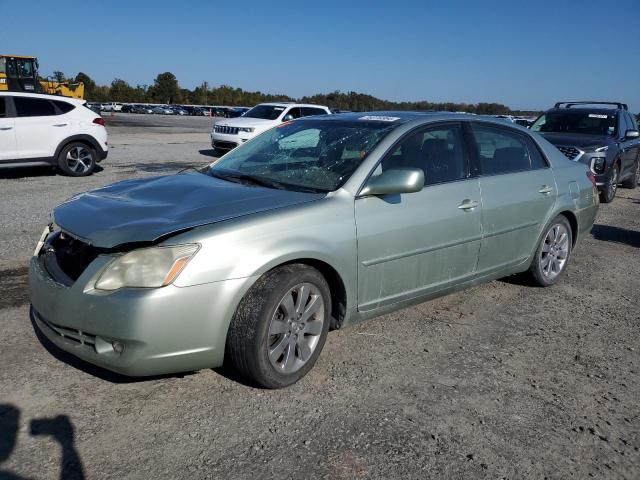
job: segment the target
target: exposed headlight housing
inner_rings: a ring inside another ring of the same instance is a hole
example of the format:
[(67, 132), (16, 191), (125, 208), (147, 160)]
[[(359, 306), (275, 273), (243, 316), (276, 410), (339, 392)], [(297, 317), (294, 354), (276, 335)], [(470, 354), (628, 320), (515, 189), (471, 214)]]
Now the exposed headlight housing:
[(239, 130), (241, 132), (251, 133), (255, 131), (255, 128), (251, 127), (240, 127)]
[(112, 291), (127, 287), (136, 288), (156, 288), (163, 287), (172, 283), (199, 249), (199, 245), (195, 244), (186, 244), (188, 245), (171, 246), (166, 247), (162, 246), (146, 248), (132, 251), (116, 258), (108, 264), (95, 283), (95, 288), (101, 290)]
[(594, 157), (591, 161), (591, 168), (594, 173), (600, 174), (604, 173), (606, 166), (606, 158), (602, 157)]

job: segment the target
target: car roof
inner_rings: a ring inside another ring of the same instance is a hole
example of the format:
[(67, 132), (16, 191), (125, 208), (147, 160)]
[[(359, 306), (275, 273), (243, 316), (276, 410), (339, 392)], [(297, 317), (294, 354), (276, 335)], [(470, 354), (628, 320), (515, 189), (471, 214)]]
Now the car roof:
[(328, 110), (330, 109), (327, 106), (315, 104), (298, 103), (292, 102), (265, 102), (258, 105), (276, 106), (285, 107), (305, 107), (324, 108)]
[(621, 109), (613, 108), (604, 108), (595, 106), (593, 107), (588, 107), (554, 108), (549, 109), (545, 113), (551, 112), (556, 113), (556, 112), (563, 113), (569, 113), (573, 112), (580, 113), (594, 113), (594, 112), (607, 114), (611, 115), (615, 115)]
[(51, 100), (65, 101), (71, 103), (78, 104), (84, 104), (85, 100), (55, 95), (46, 94), (18, 92), (2, 91), (0, 94), (2, 96), (27, 97), (34, 98), (39, 98)]
[(487, 121), (500, 125), (505, 125), (505, 122), (492, 116), (483, 116), (465, 113), (434, 111), (369, 111), (367, 112), (349, 112), (318, 116), (306, 117), (305, 118), (327, 121), (358, 121), (383, 122), (398, 125), (414, 121), (434, 121), (457, 120), (480, 120)]

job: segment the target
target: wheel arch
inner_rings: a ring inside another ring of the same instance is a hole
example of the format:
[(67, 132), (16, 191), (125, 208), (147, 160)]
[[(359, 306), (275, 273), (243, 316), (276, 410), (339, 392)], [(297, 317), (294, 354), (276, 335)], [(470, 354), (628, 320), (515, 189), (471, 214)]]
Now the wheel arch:
[(270, 267), (261, 276), (276, 269), (286, 265), (301, 264), (309, 266), (319, 271), (323, 276), (329, 286), (331, 297), (331, 329), (339, 329), (342, 325), (346, 313), (347, 303), (347, 290), (343, 279), (340, 273), (331, 265), (325, 261), (316, 258), (306, 257), (287, 260)]
[(568, 221), (571, 227), (572, 239), (572, 249), (576, 245), (578, 234), (578, 221), (577, 217), (573, 211), (567, 210), (562, 211), (557, 214), (564, 216)]
[(89, 135), (80, 134), (78, 135), (74, 135), (66, 138), (61, 142), (56, 149), (53, 157), (57, 160), (62, 150), (72, 143), (82, 143), (88, 146), (94, 150), (96, 154), (102, 150), (98, 143), (94, 138)]

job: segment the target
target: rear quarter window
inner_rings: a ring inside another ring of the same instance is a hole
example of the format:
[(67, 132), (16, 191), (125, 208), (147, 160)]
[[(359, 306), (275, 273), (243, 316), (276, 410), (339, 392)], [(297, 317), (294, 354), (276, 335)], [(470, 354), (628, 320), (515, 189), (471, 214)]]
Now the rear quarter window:
[(3, 118), (7, 116), (6, 102), (4, 97), (0, 97), (0, 118)]
[(76, 109), (74, 105), (67, 102), (61, 101), (53, 101), (54, 104), (61, 114), (64, 114), (70, 112), (71, 110)]

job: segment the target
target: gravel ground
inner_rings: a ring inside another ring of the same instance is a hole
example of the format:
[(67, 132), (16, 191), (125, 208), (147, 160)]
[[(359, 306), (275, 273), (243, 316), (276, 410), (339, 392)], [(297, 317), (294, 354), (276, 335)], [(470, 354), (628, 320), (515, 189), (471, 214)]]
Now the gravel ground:
[(247, 386), (226, 368), (144, 380), (125, 379), (87, 365), (41, 343), (29, 323), (25, 265), (50, 208), (73, 193), (128, 177), (169, 173), (211, 160), (207, 134), (211, 120), (175, 119), (177, 129), (128, 123), (124, 114), (108, 118), (113, 148), (102, 171), (87, 179), (71, 179), (32, 169), (0, 173), (0, 287), (5, 294), (0, 298), (0, 478), (386, 478), (640, 478), (640, 361), (639, 354), (640, 190), (621, 190), (612, 205), (602, 205), (593, 234), (576, 249), (563, 282), (549, 289), (532, 288), (513, 278), (498, 281), (331, 333), (317, 365), (305, 379), (286, 390), (266, 391)]

